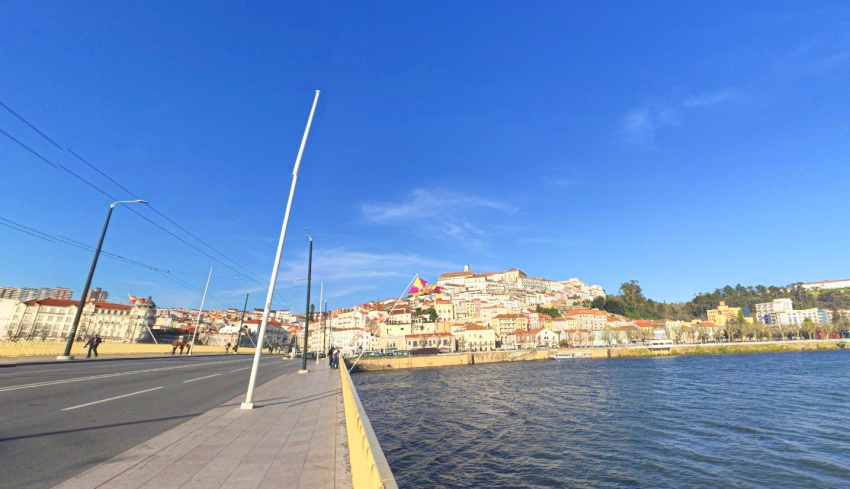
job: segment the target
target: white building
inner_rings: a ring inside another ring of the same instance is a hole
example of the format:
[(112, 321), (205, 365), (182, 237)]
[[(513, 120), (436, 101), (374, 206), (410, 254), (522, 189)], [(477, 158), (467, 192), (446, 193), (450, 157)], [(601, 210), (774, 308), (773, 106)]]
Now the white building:
[(827, 311), (814, 308), (803, 310), (794, 310), (791, 298), (782, 298), (776, 299), (769, 303), (762, 303), (756, 304), (756, 317), (762, 322), (769, 325), (798, 325), (803, 323), (806, 319), (810, 319), (816, 323), (829, 323), (830, 319)]
[(841, 279), (837, 280), (829, 280), (817, 282), (803, 283), (801, 287), (808, 290), (817, 289), (822, 289), (826, 290), (831, 289), (850, 288), (850, 279)]

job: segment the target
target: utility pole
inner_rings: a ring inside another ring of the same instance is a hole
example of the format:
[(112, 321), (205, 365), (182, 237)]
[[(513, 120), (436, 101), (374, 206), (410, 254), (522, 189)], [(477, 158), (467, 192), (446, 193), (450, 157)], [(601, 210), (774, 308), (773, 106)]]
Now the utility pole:
[(304, 337), (302, 356), (302, 368), (298, 373), (300, 374), (308, 372), (307, 367), (308, 337), (308, 333), (311, 313), (310, 304), (311, 273), (312, 261), (313, 239), (308, 233), (309, 243), (308, 267), (307, 288), (306, 311)]
[(110, 204), (98, 243), (95, 249), (94, 256), (90, 268), (73, 321), (70, 332), (66, 341), (65, 347), (62, 355), (57, 357), (57, 360), (74, 360), (70, 354), (79, 324), (88, 293), (93, 277), (110, 220), (114, 207), (118, 204), (126, 204), (135, 203), (148, 204), (147, 201), (140, 199), (129, 201), (115, 201)]
[(243, 323), (244, 317), (246, 313), (247, 304), (250, 292), (246, 293), (246, 297), (242, 313), (240, 317), (239, 329), (235, 346), (234, 351), (237, 352), (240, 344), (241, 339), (241, 335), (243, 327)]
[[(319, 326), (316, 331), (320, 333), (318, 334), (324, 335), (324, 329), (323, 331), (322, 324), (323, 316), (322, 312), (323, 292), (323, 280), (320, 286), (320, 296), (319, 307), (320, 311)], [(316, 353), (316, 362), (318, 366), (320, 354), (324, 349), (324, 336), (320, 337), (322, 338), (321, 346)]]
[(191, 355), (195, 345), (195, 341), (200, 324), (201, 317), (206, 296), (213, 268), (211, 267), (206, 284), (204, 291), (200, 308), (197, 317), (195, 330), (193, 332), (192, 339), (190, 343), (189, 350), (187, 353), (187, 357)]

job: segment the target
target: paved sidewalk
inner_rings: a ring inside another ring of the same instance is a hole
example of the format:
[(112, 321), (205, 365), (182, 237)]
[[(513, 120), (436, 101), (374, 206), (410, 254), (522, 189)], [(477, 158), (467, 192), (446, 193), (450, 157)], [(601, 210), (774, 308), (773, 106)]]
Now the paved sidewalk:
[(240, 410), (244, 394), (219, 407), (199, 416), (57, 486), (61, 489), (119, 488), (125, 489), (144, 488), (156, 489), (179, 488), (352, 488), (339, 371), (329, 369), (327, 363), (308, 362), (308, 374), (285, 374), (254, 389), (254, 410)]

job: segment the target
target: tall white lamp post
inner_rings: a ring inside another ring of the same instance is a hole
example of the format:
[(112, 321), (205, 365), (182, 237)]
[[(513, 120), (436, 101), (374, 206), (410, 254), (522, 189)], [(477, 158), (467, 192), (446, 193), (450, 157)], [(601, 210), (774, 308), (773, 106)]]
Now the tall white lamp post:
[[(307, 140), (320, 93), (317, 89), (314, 100), (293, 170), (293, 175), (290, 192), (280, 235), (279, 242), (274, 262), (263, 315), (259, 331), (257, 344), (262, 345), (273, 298), (281, 258), (298, 176), (298, 171)], [(245, 402), (241, 403), (241, 409), (253, 409), (253, 395), (262, 349), (257, 346), (255, 353)]]

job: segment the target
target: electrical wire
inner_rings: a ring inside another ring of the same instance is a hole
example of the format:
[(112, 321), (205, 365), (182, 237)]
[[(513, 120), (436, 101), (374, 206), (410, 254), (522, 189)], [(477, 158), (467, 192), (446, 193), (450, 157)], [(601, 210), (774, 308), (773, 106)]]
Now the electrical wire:
[[(66, 237), (59, 235), (50, 235), (8, 219), (0, 217), (0, 225), (52, 243), (59, 243), (64, 244), (88, 251), (94, 251), (95, 248)], [(192, 285), (188, 282), (174, 275), (174, 273), (181, 273), (201, 276), (205, 274), (186, 272), (176, 272), (145, 264), (101, 249), (101, 255), (158, 273), (178, 284), (184, 287), (197, 292), (203, 294), (202, 290)], [(231, 307), (231, 305), (217, 298), (212, 296), (208, 292), (207, 297), (227, 307)]]
[[(64, 148), (4, 103), (0, 103), (5, 109), (60, 150), (67, 151), (102, 176), (135, 198), (140, 199), (137, 195), (122, 185), (76, 153), (67, 148)], [(3, 134), (46, 163), (56, 168), (60, 168), (100, 193), (115, 201), (118, 199), (63, 165), (51, 161), (5, 131), (0, 129)], [(211, 250), (249, 274), (253, 276), (257, 283), (267, 291), (267, 287), (263, 285), (262, 277), (234, 261), (159, 211), (148, 204), (149, 208), (175, 226)], [(236, 273), (241, 273), (231, 266), (197, 247), (142, 214), (132, 207), (127, 207), (134, 213), (151, 224), (200, 253)], [(289, 303), (283, 298), (278, 296), (277, 290), (273, 295), (285, 303)]]

